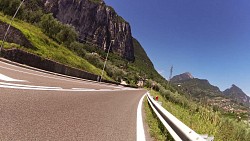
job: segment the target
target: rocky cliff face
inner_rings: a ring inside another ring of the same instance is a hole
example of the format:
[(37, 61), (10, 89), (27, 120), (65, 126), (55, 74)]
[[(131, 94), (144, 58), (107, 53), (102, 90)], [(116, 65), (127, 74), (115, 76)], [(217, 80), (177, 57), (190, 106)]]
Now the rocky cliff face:
[(80, 41), (85, 42), (90, 42), (97, 45), (106, 51), (111, 43), (111, 51), (115, 52), (122, 56), (128, 60), (133, 61), (134, 59), (134, 52), (133, 43), (130, 25), (118, 15), (116, 13), (111, 7), (106, 6), (103, 0), (94, 0), (96, 1), (90, 0), (44, 0), (45, 8), (47, 12), (52, 12), (57, 19), (65, 24), (69, 24), (75, 27), (75, 28), (79, 33), (79, 37)]

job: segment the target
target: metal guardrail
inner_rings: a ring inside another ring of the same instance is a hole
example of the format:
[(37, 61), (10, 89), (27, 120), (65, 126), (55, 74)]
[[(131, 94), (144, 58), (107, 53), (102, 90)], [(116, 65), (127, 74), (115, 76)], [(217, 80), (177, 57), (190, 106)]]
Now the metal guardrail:
[(187, 126), (174, 116), (165, 109), (156, 101), (150, 96), (149, 91), (147, 94), (147, 98), (148, 102), (155, 113), (160, 120), (171, 135), (176, 141), (213, 141), (213, 137), (211, 138), (204, 139), (204, 136), (198, 134)]

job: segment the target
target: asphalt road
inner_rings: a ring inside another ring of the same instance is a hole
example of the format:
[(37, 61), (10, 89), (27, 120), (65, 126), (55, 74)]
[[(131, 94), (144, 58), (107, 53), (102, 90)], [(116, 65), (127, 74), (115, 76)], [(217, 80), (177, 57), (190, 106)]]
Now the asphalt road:
[(69, 141), (73, 140), (86, 141), (135, 141), (137, 136), (136, 134), (137, 122), (137, 110), (139, 101), (146, 91), (144, 90), (133, 89), (115, 85), (103, 84), (81, 80), (77, 80), (54, 75), (28, 69), (5, 63), (0, 61), (0, 140), (18, 140), (22, 141), (37, 140), (65, 140)]

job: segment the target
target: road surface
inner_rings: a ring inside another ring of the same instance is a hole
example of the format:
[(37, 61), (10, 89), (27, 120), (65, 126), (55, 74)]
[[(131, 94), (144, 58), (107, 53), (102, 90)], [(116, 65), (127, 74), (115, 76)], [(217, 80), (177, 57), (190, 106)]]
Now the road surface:
[(133, 89), (115, 85), (105, 84), (101, 84), (89, 81), (78, 80), (32, 70), (2, 62), (0, 60), (0, 140), (18, 140), (22, 141), (35, 140), (54, 140), (67, 141), (71, 140), (88, 141), (135, 141), (137, 136), (137, 112), (138, 104), (141, 98), (147, 92), (144, 90)]

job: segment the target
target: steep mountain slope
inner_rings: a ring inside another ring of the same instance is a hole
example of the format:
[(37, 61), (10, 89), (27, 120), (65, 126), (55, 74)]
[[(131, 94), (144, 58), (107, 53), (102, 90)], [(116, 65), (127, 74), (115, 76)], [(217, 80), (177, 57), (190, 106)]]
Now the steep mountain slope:
[(243, 104), (247, 106), (250, 106), (250, 97), (245, 94), (240, 88), (235, 85), (232, 85), (231, 88), (227, 89), (224, 91), (223, 90), (223, 94), (224, 94), (228, 97), (235, 100), (239, 103)]
[(158, 82), (162, 82), (166, 81), (155, 69), (153, 64), (147, 55), (147, 54), (139, 42), (134, 38), (133, 40), (135, 56), (135, 60), (131, 65), (133, 69), (137, 70), (137, 71), (142, 79), (146, 79), (149, 78), (153, 79)]
[[(124, 71), (126, 71), (129, 76), (122, 76), (127, 78), (132, 76), (132, 79), (149, 79), (153, 79), (158, 82), (165, 83), (166, 81), (154, 68), (153, 64), (140, 44), (136, 39), (132, 37), (131, 29), (129, 23), (119, 16), (112, 7), (106, 5), (104, 1), (102, 0), (44, 0), (45, 10), (48, 12), (52, 12), (57, 19), (63, 23), (72, 25), (79, 33), (79, 38), (80, 42), (91, 43), (98, 46), (105, 50), (107, 50), (110, 44), (111, 46), (111, 52), (119, 55), (129, 61), (127, 66), (129, 66), (127, 69), (122, 65), (117, 66)], [(118, 62), (124, 62), (124, 65), (128, 63), (122, 59)], [(136, 80), (132, 82), (136, 83)]]
[[(21, 31), (25, 37), (23, 40), (17, 41), (18, 38), (13, 38), (10, 33), (6, 42), (19, 44), (19, 42), (31, 43), (33, 48), (23, 44), (21, 44), (22, 46), (17, 45), (21, 49), (59, 62), (65, 64), (92, 72), (100, 75), (100, 70), (103, 66), (109, 45), (111, 45), (111, 50), (105, 70), (110, 77), (117, 81), (124, 78), (130, 84), (136, 85), (139, 79), (152, 79), (163, 84), (167, 81), (155, 70), (153, 65), (143, 48), (137, 40), (132, 37), (129, 23), (117, 14), (112, 7), (106, 6), (103, 0), (34, 0), (30, 1), (26, 1), (16, 17), (20, 20), (15, 21), (13, 26)], [(78, 33), (80, 39), (66, 44), (66, 41), (58, 40), (60, 38), (67, 39), (71, 26), (67, 26), (66, 24), (72, 24)], [(8, 6), (8, 9), (16, 9), (18, 5), (9, 6), (9, 3), (15, 2), (19, 4), (20, 0), (0, 1), (0, 12)], [(6, 17), (6, 14), (12, 17), (13, 13), (1, 13), (3, 22), (9, 22), (10, 17)], [(47, 13), (52, 11), (54, 15), (59, 21), (57, 21), (51, 14)], [(0, 36), (4, 36), (4, 29), (0, 31)], [(10, 48), (15, 46), (7, 43), (6, 47)], [(6, 24), (2, 23), (0, 28), (6, 28)], [(63, 55), (63, 52), (67, 54), (72, 54), (67, 56)], [(69, 28), (63, 31), (63, 27), (67, 27)], [(65, 23), (64, 26), (61, 22)], [(58, 32), (52, 32), (56, 30)], [(85, 63), (81, 63), (82, 60)]]
[[(5, 43), (4, 48), (18, 48), (35, 54), (44, 58), (47, 58), (67, 65), (73, 67), (79, 68), (95, 74), (101, 75), (101, 69), (96, 68), (94, 65), (90, 64), (87, 60), (80, 57), (75, 54), (67, 48), (64, 46), (59, 44), (51, 39), (42, 32), (41, 29), (29, 23), (24, 22), (20, 20), (15, 20), (12, 27), (10, 28), (10, 32), (8, 37)], [(11, 17), (4, 15), (0, 12), (0, 28), (1, 29), (1, 27), (7, 27), (7, 22), (9, 25)], [(0, 44), (4, 34), (5, 30), (1, 30), (0, 31)], [(105, 78), (109, 78), (106, 75), (105, 73), (105, 77)]]
[[(44, 4), (46, 12), (51, 12), (58, 20), (65, 24), (69, 24), (75, 27), (75, 28), (79, 33), (79, 40), (82, 42), (90, 42), (99, 46), (107, 50), (111, 44), (111, 49), (113, 51), (117, 53), (130, 61), (134, 61), (134, 51), (133, 40), (129, 23), (124, 20), (123, 18), (116, 14), (113, 8), (106, 6), (103, 0), (94, 1), (92, 0), (44, 0)], [(112, 40), (114, 41), (111, 43)]]

